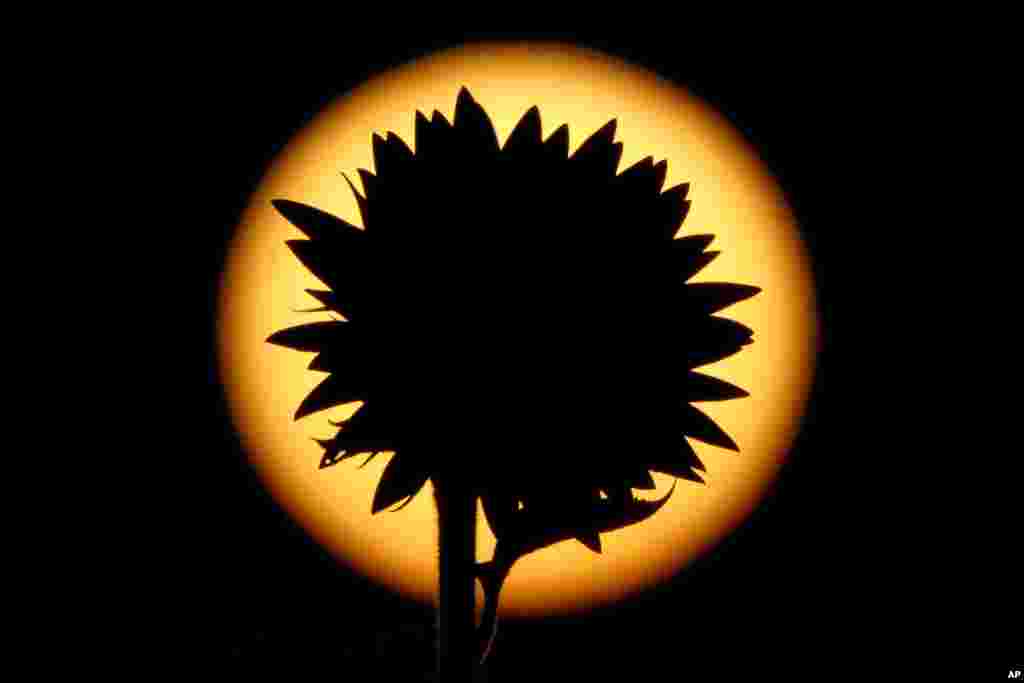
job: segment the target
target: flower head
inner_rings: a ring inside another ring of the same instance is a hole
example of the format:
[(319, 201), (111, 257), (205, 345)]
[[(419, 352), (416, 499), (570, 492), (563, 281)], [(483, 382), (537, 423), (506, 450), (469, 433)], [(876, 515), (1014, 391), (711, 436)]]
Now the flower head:
[(728, 283), (686, 283), (719, 253), (706, 250), (713, 238), (707, 234), (676, 236), (690, 206), (687, 184), (663, 189), (667, 164), (648, 157), (617, 174), (623, 144), (614, 141), (616, 121), (609, 121), (569, 156), (569, 131), (564, 124), (543, 140), (539, 109), (528, 109), (502, 146), (487, 114), (464, 88), (458, 97), (453, 121), (416, 113), (415, 151), (395, 134), (372, 137), (375, 171), (359, 170), (361, 191), (346, 177), (359, 208), (364, 230), (315, 208), (289, 200), (274, 200), (275, 208), (310, 239), (287, 242), (295, 255), (326, 286), (306, 291), (326, 310), (345, 319), (315, 322), (273, 333), (268, 342), (316, 354), (309, 367), (328, 375), (297, 407), (296, 419), (351, 401), (365, 403), (322, 447), (321, 469), (361, 453), (396, 452), (384, 470), (371, 508), (375, 512), (409, 501), (437, 472), (456, 467), (473, 481), (495, 535), (522, 534), (524, 519), (558, 518), (565, 533), (599, 551), (598, 532), (644, 519), (665, 501), (637, 501), (630, 489), (654, 489), (652, 470), (697, 483), (704, 467), (686, 438), (737, 451), (736, 443), (694, 403), (742, 398), (746, 391), (697, 370), (737, 352), (752, 340), (752, 330), (717, 313), (759, 292), (759, 288)]

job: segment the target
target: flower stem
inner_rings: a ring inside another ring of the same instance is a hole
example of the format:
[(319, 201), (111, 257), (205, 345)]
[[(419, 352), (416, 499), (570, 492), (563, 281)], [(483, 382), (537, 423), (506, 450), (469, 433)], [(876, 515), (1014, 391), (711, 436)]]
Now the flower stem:
[(438, 626), (438, 683), (469, 683), (473, 681), (477, 655), (475, 624), (475, 572), (476, 498), (471, 487), (458, 476), (436, 476), (434, 487), (439, 523), (440, 572)]

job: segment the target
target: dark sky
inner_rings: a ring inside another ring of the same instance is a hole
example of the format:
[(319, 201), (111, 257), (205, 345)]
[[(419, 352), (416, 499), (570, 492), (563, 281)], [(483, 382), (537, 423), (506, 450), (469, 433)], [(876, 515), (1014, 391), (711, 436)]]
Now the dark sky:
[[(923, 580), (912, 545), (917, 519), (912, 502), (900, 503), (861, 449), (874, 444), (860, 429), (850, 430), (837, 419), (865, 410), (862, 401), (837, 387), (836, 348), (864, 337), (840, 337), (842, 304), (861, 297), (842, 266), (863, 227), (860, 200), (868, 193), (864, 144), (887, 125), (889, 94), (874, 76), (884, 70), (858, 38), (839, 31), (821, 35), (782, 23), (702, 36), (700, 26), (675, 24), (652, 31), (468, 34), (468, 38), (558, 38), (628, 58), (690, 88), (713, 103), (757, 146), (790, 197), (814, 260), (823, 324), (823, 353), (806, 424), (775, 490), (752, 518), (714, 551), (663, 588), (625, 604), (580, 618), (501, 624), (491, 666), (492, 680), (617, 680), (623, 674), (670, 680), (749, 680), (777, 676), (822, 680), (822, 671), (913, 669), (926, 647), (916, 638), (932, 627), (930, 602), (911, 589)], [(246, 674), (277, 672), (299, 680), (321, 671), (345, 680), (369, 680), (349, 672), (375, 665), (381, 680), (424, 680), (432, 665), (432, 614), (339, 567), (270, 500), (248, 469), (224, 408), (213, 362), (213, 295), (227, 240), (241, 210), (272, 157), (327, 102), (380, 70), (464, 39), (464, 32), (395, 31), (381, 23), (331, 42), (316, 36), (197, 31), (161, 63), (159, 96), (144, 103), (165, 143), (170, 174), (152, 192), (180, 209), (165, 244), (155, 241), (176, 281), (161, 315), (178, 324), (160, 327), (162, 394), (175, 422), (146, 448), (170, 467), (165, 474), (175, 485), (167, 527), (152, 558), (164, 572), (156, 601), (139, 627), (170, 635), (148, 639), (143, 655), (150, 663), (173, 659), (191, 668)], [(989, 645), (1005, 657), (1004, 632), (993, 626)]]

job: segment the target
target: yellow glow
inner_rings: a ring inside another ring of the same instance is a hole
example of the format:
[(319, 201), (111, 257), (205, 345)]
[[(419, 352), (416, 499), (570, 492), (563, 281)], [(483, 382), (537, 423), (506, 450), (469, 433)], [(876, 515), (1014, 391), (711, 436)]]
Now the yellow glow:
[[(430, 486), (401, 511), (370, 515), (371, 496), (388, 457), (380, 456), (362, 470), (358, 458), (319, 472), (320, 448), (311, 440), (334, 434), (328, 422), (352, 412), (352, 406), (292, 421), (296, 405), (325, 375), (305, 369), (311, 356), (264, 343), (273, 331), (325, 316), (292, 312), (316, 304), (302, 290), (321, 284), (299, 264), (283, 242), (303, 236), (271, 208), (270, 199), (284, 198), (307, 203), (361, 226), (357, 207), (340, 174), (372, 167), (371, 133), (395, 132), (413, 146), (414, 112), (439, 110), (451, 121), (457, 92), (465, 84), (491, 117), (502, 142), (528, 107), (539, 105), (545, 138), (561, 123), (569, 123), (571, 150), (612, 117), (618, 119), (616, 139), (625, 143), (620, 171), (648, 155), (669, 160), (666, 187), (690, 181), (692, 206), (681, 232), (715, 234), (711, 249), (723, 251), (694, 281), (728, 281), (761, 286), (762, 293), (723, 312), (755, 330), (755, 343), (736, 355), (703, 370), (751, 391), (748, 399), (700, 404), (740, 445), (740, 454), (692, 442), (707, 467), (706, 486), (680, 480), (667, 507), (643, 524), (602, 535), (603, 555), (594, 554), (574, 540), (529, 555), (514, 566), (501, 598), (501, 613), (517, 616), (572, 612), (619, 599), (672, 576), (748, 516), (776, 475), (795, 436), (812, 380), (817, 331), (813, 286), (807, 256), (780, 188), (754, 152), (722, 117), (689, 93), (643, 70), (607, 56), (562, 45), (483, 45), (446, 52), (386, 73), (332, 103), (283, 150), (255, 192), (242, 218), (227, 258), (219, 300), (219, 355), (232, 414), (253, 466), (277, 500), (322, 544), (344, 562), (413, 598), (433, 602), (437, 583), (436, 520)], [(479, 520), (480, 559), (489, 559), (495, 541), (481, 514)], [(655, 475), (660, 496), (670, 485), (671, 477)]]

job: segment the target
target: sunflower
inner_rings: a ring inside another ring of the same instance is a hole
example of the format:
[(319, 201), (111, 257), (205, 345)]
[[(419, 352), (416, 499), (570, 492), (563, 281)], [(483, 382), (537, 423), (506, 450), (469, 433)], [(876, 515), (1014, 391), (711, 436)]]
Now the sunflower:
[(297, 407), (295, 420), (351, 401), (364, 403), (331, 439), (320, 440), (322, 469), (363, 453), (367, 459), (392, 451), (372, 500), (372, 512), (404, 506), (440, 472), (457, 470), (481, 502), (501, 551), (481, 573), (497, 586), (516, 557), (570, 537), (599, 553), (601, 532), (638, 522), (654, 513), (667, 499), (640, 501), (631, 490), (654, 489), (653, 471), (701, 484), (704, 469), (688, 438), (736, 451), (738, 445), (694, 403), (744, 398), (745, 390), (697, 370), (740, 351), (753, 337), (749, 327), (715, 314), (761, 290), (733, 283), (687, 282), (716, 257), (710, 234), (677, 235), (690, 206), (687, 183), (663, 190), (668, 163), (648, 157), (618, 174), (623, 143), (614, 141), (616, 122), (611, 119), (570, 155), (568, 127), (564, 124), (543, 140), (539, 109), (528, 109), (502, 146), (487, 114), (464, 87), (458, 95), (453, 121), (416, 112), (415, 151), (393, 133), (372, 138), (375, 172), (359, 169), (360, 189), (344, 175), (360, 211), (362, 229), (313, 207), (285, 199), (272, 202), (277, 211), (310, 239), (286, 242), (298, 260), (326, 286), (306, 291), (320, 303), (314, 310), (342, 316), (278, 331), (268, 342), (315, 355), (308, 368), (328, 375)]

